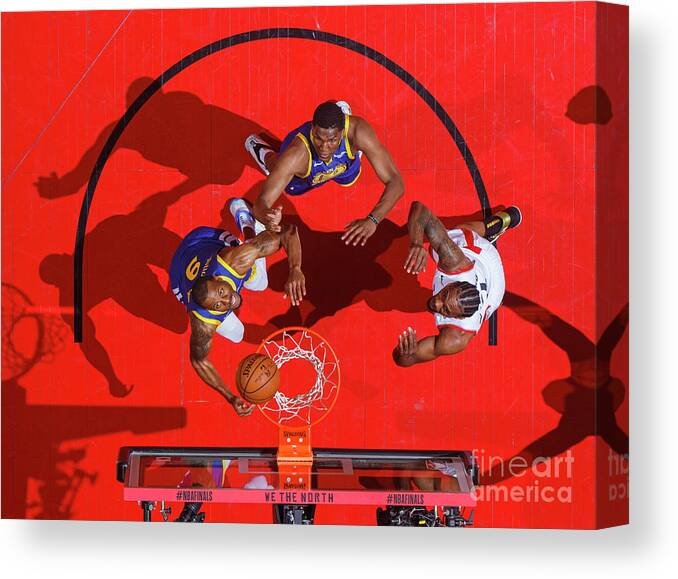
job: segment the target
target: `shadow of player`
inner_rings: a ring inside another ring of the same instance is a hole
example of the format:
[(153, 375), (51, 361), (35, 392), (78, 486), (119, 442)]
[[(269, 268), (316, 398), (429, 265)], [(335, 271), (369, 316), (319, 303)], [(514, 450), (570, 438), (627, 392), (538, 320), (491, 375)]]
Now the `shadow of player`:
[[(163, 226), (168, 207), (184, 195), (191, 192), (190, 186), (185, 182), (171, 190), (157, 193), (143, 200), (131, 213), (111, 216), (100, 222), (84, 239), (88, 249), (86, 258), (87, 290), (83, 314), (83, 340), (79, 345), (87, 361), (106, 378), (111, 395), (119, 397), (126, 396), (132, 388), (124, 384), (117, 375), (105, 347), (96, 337), (96, 329), (89, 312), (99, 304), (111, 299), (131, 314), (178, 334), (184, 333), (189, 325), (184, 308), (167, 288), (163, 287), (150, 266), (155, 266), (167, 272), (173, 255), (182, 238)], [(73, 255), (52, 254), (45, 257), (40, 264), (40, 278), (59, 289), (59, 306), (66, 308), (73, 305)], [(73, 328), (73, 313), (63, 313), (63, 320)]]
[(597, 85), (590, 85), (580, 90), (572, 97), (568, 103), (565, 116), (577, 124), (596, 124), (603, 125), (608, 123), (613, 117), (611, 100), (603, 88)]
[[(136, 151), (149, 161), (179, 170), (186, 178), (171, 190), (157, 193), (142, 202), (129, 214), (112, 216), (99, 223), (85, 238), (86, 251), (87, 293), (84, 302), (82, 351), (89, 362), (105, 377), (114, 396), (125, 396), (132, 390), (117, 377), (107, 351), (95, 336), (96, 329), (88, 312), (99, 303), (111, 298), (132, 314), (176, 333), (184, 333), (188, 320), (178, 301), (160, 285), (149, 265), (168, 270), (171, 258), (182, 238), (163, 227), (167, 206), (207, 184), (229, 185), (237, 181), (247, 166), (260, 171), (244, 148), (244, 140), (251, 133), (267, 133), (260, 125), (225, 109), (204, 103), (198, 96), (187, 92), (158, 90), (132, 120), (113, 149), (128, 149)], [(35, 184), (41, 197), (54, 199), (74, 194), (84, 186), (105, 143), (117, 121), (105, 127), (74, 168), (59, 178), (55, 173), (39, 178)], [(60, 289), (59, 303), (63, 308), (73, 305), (73, 255), (54, 254), (46, 257), (40, 265), (41, 279)], [(128, 107), (154, 79), (142, 77), (132, 82), (127, 91)], [(64, 313), (63, 318), (72, 328), (74, 316)]]
[(629, 444), (628, 435), (617, 425), (615, 413), (624, 400), (625, 387), (621, 380), (610, 375), (610, 360), (614, 350), (624, 333), (628, 324), (628, 303), (624, 306), (603, 333), (597, 344), (588, 339), (583, 333), (541, 306), (521, 296), (507, 292), (503, 304), (511, 309), (521, 318), (539, 327), (548, 338), (568, 355), (572, 372), (569, 377), (550, 382), (542, 391), (545, 403), (563, 416), (557, 426), (530, 444), (513, 457), (521, 457), (520, 465), (527, 463), (527, 467), (520, 469), (512, 459), (502, 462), (481, 476), (481, 484), (491, 485), (516, 475), (532, 465), (535, 459), (548, 459), (563, 453), (589, 436), (600, 436), (617, 453), (623, 455), (628, 453)]
[[(364, 247), (347, 247), (341, 239), (341, 231), (324, 232), (311, 229), (297, 216), (289, 216), (286, 221), (297, 225), (302, 245), (313, 249), (304, 253), (303, 269), (307, 280), (307, 293), (303, 306), (303, 326), (312, 327), (324, 318), (333, 316), (339, 311), (363, 300), (378, 311), (395, 310), (411, 311), (417, 293), (424, 292), (414, 276), (408, 276), (402, 268), (402, 263), (389, 265), (395, 259), (403, 260), (406, 253), (396, 256), (397, 251), (388, 251), (406, 232), (404, 226), (398, 226), (388, 219), (384, 220), (377, 231)], [(287, 263), (277, 262), (269, 270), (270, 288), (281, 293), (288, 273)], [(377, 296), (373, 293), (388, 288), (390, 300), (384, 300), (384, 296)], [(426, 297), (420, 303), (425, 304)]]
[[(3, 369), (1, 414), (2, 428), (2, 518), (25, 518), (29, 513), (32, 518), (55, 519), (69, 519), (73, 517), (73, 506), (83, 484), (95, 485), (98, 475), (84, 469), (80, 464), (88, 458), (86, 445), (62, 450), (61, 444), (95, 436), (125, 431), (141, 434), (181, 428), (186, 425), (186, 410), (180, 407), (131, 407), (127, 406), (103, 407), (60, 405), (37, 405), (27, 403), (27, 393), (19, 380), (38, 364), (48, 362), (62, 346), (64, 337), (59, 327), (63, 323), (51, 314), (32, 313), (29, 308), (33, 305), (24, 292), (9, 284), (3, 282), (2, 320), (2, 365)], [(36, 480), (38, 499), (29, 503), (27, 499), (29, 479)]]
[[(182, 91), (164, 91), (160, 89), (149, 100), (131, 121), (116, 144), (114, 150), (127, 149), (136, 151), (144, 158), (159, 165), (175, 168), (187, 178), (182, 185), (189, 193), (207, 184), (231, 185), (237, 181), (246, 166), (259, 170), (250, 156), (244, 149), (244, 141), (249, 134), (267, 132), (263, 127), (248, 119), (218, 106), (207, 104), (194, 94)], [(60, 177), (54, 171), (48, 176), (39, 177), (35, 184), (41, 197), (53, 199), (74, 194), (87, 182), (97, 159), (118, 120), (104, 128), (73, 169)], [(154, 79), (142, 77), (132, 82), (127, 91), (126, 104), (128, 108)]]

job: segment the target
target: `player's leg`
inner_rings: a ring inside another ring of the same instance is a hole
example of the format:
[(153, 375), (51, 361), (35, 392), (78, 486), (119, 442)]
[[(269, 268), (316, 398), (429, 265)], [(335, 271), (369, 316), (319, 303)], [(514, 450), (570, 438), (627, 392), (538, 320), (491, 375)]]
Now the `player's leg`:
[(245, 147), (261, 170), (268, 176), (276, 164), (279, 155), (269, 143), (256, 134), (252, 134), (247, 137), (245, 141)]
[(457, 227), (461, 229), (469, 229), (484, 237), (490, 241), (494, 241), (506, 231), (516, 227), (522, 222), (522, 215), (518, 207), (512, 206), (504, 210), (495, 212), (487, 219), (483, 221), (473, 221), (460, 224)]
[(229, 201), (229, 210), (233, 217), (239, 230), (241, 231), (247, 241), (265, 230), (264, 225), (255, 219), (251, 206), (245, 199), (238, 198), (234, 198)]
[(242, 323), (238, 318), (235, 313), (230, 313), (222, 323), (217, 328), (217, 333), (229, 340), (235, 343), (241, 342), (244, 336), (244, 327)]
[[(238, 227), (246, 239), (250, 239), (262, 232), (265, 228), (260, 222), (255, 219), (250, 206), (245, 200), (237, 198), (231, 200), (229, 204), (229, 209), (235, 220)], [(255, 260), (251, 277), (244, 283), (244, 287), (251, 291), (262, 291), (268, 287), (268, 280), (266, 268), (266, 258), (262, 257)]]
[(252, 269), (252, 273), (249, 279), (244, 284), (245, 288), (251, 291), (262, 291), (268, 288), (268, 280), (266, 268), (266, 260), (265, 256), (260, 258), (256, 259)]
[(484, 222), (480, 221), (469, 221), (471, 222), (466, 222), (458, 224), (453, 228), (458, 229), (465, 229), (473, 231), (482, 237), (486, 236), (485, 235), (485, 226)]

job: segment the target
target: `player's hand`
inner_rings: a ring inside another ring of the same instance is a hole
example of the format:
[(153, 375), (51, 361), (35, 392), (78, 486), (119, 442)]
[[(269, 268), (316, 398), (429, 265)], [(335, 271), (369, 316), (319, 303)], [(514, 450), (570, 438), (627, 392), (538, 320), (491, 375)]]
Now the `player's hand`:
[(411, 243), (408, 254), (404, 264), (404, 268), (408, 273), (417, 274), (426, 270), (427, 252), (422, 244)]
[(290, 270), (290, 273), (284, 289), (284, 299), (290, 298), (292, 305), (297, 306), (300, 304), (306, 294), (305, 281), (305, 277), (300, 267), (295, 267)]
[(341, 238), (345, 243), (347, 245), (357, 246), (358, 244), (364, 246), (368, 238), (375, 233), (377, 226), (373, 221), (368, 218), (353, 220), (345, 226), (345, 232)]
[(282, 205), (275, 208), (269, 209), (265, 214), (263, 223), (268, 230), (277, 233), (281, 232), (282, 209)]
[(253, 411), (255, 407), (254, 405), (248, 403), (240, 397), (235, 396), (229, 401), (237, 414), (242, 417), (249, 416)]
[(54, 199), (59, 197), (59, 184), (60, 180), (56, 173), (57, 172), (52, 172), (46, 177), (38, 177), (34, 184), (37, 189), (40, 196), (41, 197), (49, 199)]
[(417, 345), (416, 330), (410, 327), (408, 327), (406, 331), (402, 332), (398, 337), (398, 342), (397, 349), (399, 356), (408, 356), (413, 355), (416, 351)]

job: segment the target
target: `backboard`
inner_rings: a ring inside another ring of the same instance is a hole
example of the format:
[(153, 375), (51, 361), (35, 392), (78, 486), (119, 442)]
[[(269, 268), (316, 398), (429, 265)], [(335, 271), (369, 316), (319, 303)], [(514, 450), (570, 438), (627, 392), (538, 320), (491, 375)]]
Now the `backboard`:
[[(277, 448), (188, 448), (126, 447), (121, 450), (117, 466), (117, 479), (124, 484), (124, 500), (139, 502), (144, 512), (144, 520), (150, 521), (156, 503), (161, 503), (163, 515), (168, 511), (164, 503), (223, 503), (272, 504), (274, 522), (312, 524), (316, 504), (328, 509), (335, 505), (352, 505), (377, 508), (377, 524), (387, 524), (427, 526), (462, 526), (470, 523), (463, 516), (463, 509), (475, 507), (474, 480), (477, 475), (474, 461), (470, 453), (457, 451), (411, 451), (393, 450), (313, 449), (310, 481), (294, 480), (286, 470), (280, 468)], [(194, 514), (198, 514), (201, 505), (193, 506)]]

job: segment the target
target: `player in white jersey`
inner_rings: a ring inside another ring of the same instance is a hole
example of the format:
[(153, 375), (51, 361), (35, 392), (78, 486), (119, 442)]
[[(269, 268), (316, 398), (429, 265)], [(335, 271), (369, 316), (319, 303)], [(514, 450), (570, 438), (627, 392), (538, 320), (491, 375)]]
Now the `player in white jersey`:
[(426, 337), (418, 341), (414, 328), (407, 328), (398, 338), (398, 343), (393, 351), (394, 361), (400, 366), (410, 366), (414, 364), (433, 360), (439, 356), (458, 353), (464, 349), (479, 330), (482, 324), (500, 305), (505, 291), (505, 280), (501, 259), (492, 242), (507, 230), (520, 224), (522, 218), (518, 207), (510, 207), (494, 214), (485, 221), (476, 221), (460, 224), (457, 228), (447, 231), (438, 218), (422, 203), (415, 201), (411, 206), (408, 222), (410, 248), (404, 266), (408, 273), (417, 274), (425, 270), (427, 254), (424, 244), (424, 236), (429, 239), (431, 254), (437, 265), (433, 281), (433, 295), (426, 305), (426, 309), (433, 314), (439, 331), (438, 335)]

